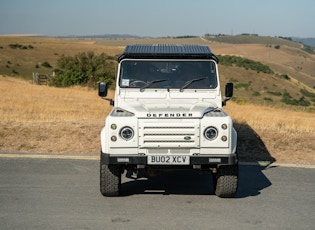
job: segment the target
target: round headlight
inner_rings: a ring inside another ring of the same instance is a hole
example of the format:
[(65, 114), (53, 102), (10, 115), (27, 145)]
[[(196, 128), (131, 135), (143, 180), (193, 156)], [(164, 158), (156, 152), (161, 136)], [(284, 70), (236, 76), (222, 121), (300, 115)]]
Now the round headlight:
[(218, 137), (218, 132), (216, 128), (212, 126), (208, 127), (207, 127), (204, 132), (204, 135), (206, 139), (211, 141), (212, 140), (216, 139), (217, 135)]
[(125, 126), (127, 127), (123, 127), (120, 131), (120, 134), (121, 138), (127, 141), (133, 138), (134, 134), (134, 132), (132, 128)]

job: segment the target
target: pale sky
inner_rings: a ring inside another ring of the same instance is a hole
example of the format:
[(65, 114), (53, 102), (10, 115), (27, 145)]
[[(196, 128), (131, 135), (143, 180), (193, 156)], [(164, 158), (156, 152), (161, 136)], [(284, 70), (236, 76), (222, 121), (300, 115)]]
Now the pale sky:
[(192, 35), (201, 36), (207, 33), (212, 34), (224, 34), (235, 35), (243, 33), (252, 33), (264, 36), (307, 37), (315, 37), (315, 0), (0, 0), (0, 34), (37, 34), (57, 36), (78, 35), (128, 34), (140, 36), (150, 36), (155, 37)]

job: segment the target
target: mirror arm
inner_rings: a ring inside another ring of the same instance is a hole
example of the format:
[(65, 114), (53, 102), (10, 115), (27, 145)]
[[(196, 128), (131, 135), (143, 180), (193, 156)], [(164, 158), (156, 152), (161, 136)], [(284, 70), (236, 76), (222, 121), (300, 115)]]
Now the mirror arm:
[(109, 101), (110, 105), (113, 106), (114, 106), (114, 100), (109, 98), (102, 97), (103, 100)]
[(232, 98), (229, 97), (225, 98), (222, 102), (222, 107), (225, 106), (226, 106), (227, 101), (228, 101)]

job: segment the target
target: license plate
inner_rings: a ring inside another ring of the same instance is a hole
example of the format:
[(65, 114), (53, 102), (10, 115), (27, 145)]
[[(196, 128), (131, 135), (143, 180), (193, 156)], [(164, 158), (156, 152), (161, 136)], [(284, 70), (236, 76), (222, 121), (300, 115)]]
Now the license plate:
[(147, 157), (148, 161), (146, 162), (151, 165), (189, 165), (190, 161), (190, 157), (189, 156), (173, 155), (156, 155), (152, 156), (152, 155)]

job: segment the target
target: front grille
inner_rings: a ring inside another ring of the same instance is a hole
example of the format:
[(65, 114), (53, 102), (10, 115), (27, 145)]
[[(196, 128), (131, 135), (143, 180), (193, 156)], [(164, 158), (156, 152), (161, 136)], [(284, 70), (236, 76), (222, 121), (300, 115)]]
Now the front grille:
[(191, 119), (181, 119), (180, 121), (176, 121), (169, 119), (149, 119), (147, 120), (141, 120), (139, 126), (139, 142), (140, 148), (191, 148), (199, 146), (199, 121)]

